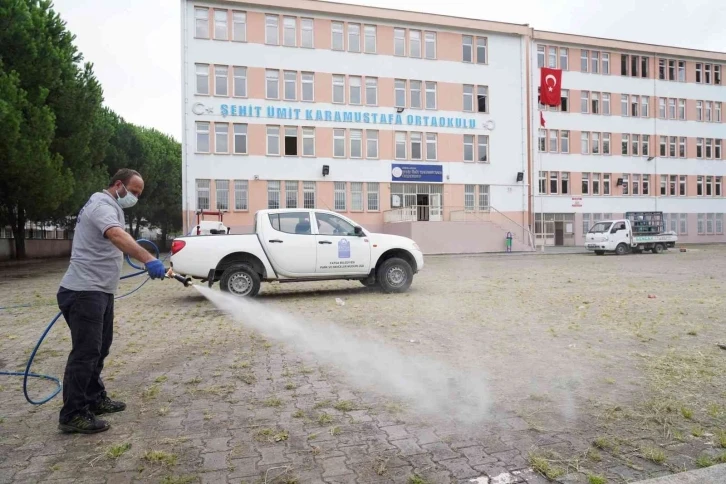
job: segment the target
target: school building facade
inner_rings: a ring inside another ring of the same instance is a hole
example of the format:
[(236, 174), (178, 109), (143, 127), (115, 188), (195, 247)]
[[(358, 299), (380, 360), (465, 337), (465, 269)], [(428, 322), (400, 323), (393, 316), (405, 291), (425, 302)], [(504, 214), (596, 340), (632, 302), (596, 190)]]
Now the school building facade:
[[(580, 245), (588, 225), (606, 216), (641, 210), (662, 210), (689, 241), (723, 241), (722, 140), (726, 137), (720, 108), (725, 96), (721, 77), (726, 55), (535, 31), (527, 26), (308, 0), (210, 1), (182, 0), (183, 182), (185, 232), (196, 223), (199, 211), (221, 212), (232, 233), (250, 232), (255, 211), (268, 208), (322, 208), (337, 211), (371, 230), (413, 237), (426, 253), (466, 253), (504, 250), (507, 232), (514, 237), (514, 250), (534, 250), (535, 244)], [(544, 109), (545, 127), (540, 129), (539, 66), (563, 68), (563, 106)], [(685, 138), (685, 157), (669, 156), (673, 136), (678, 156), (681, 139)], [(683, 100), (686, 119), (669, 118), (672, 99), (678, 116)], [(665, 118), (658, 117), (661, 99), (665, 99)], [(670, 195), (671, 176), (676, 176), (676, 194)], [(665, 61), (665, 79), (659, 79), (661, 60)], [(665, 155), (660, 155), (661, 138), (665, 137)], [(685, 195), (679, 191), (682, 176), (686, 184)], [(669, 79), (672, 60), (675, 79)]]

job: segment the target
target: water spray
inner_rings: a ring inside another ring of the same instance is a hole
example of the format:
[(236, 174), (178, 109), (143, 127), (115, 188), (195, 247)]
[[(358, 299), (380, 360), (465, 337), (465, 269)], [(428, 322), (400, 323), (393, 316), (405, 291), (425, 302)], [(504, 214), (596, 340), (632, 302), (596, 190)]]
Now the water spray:
[[(59, 378), (47, 375), (32, 373), (30, 370), (36, 355), (41, 345), (49, 332), (62, 315), (59, 311), (46, 327), (34, 348), (29, 358), (24, 372), (0, 371), (0, 375), (5, 376), (23, 376), (23, 390), (25, 398), (30, 404), (37, 405), (41, 405), (48, 402), (58, 395), (62, 389), (62, 383)], [(27, 386), (28, 378), (35, 378), (52, 381), (56, 384), (56, 389), (47, 396), (39, 400), (34, 400), (29, 396)], [(134, 264), (130, 257), (126, 254), (125, 259), (130, 266), (138, 271), (121, 277), (121, 280), (127, 279), (147, 274), (145, 267)], [(175, 279), (187, 287), (192, 286), (192, 279), (175, 273), (171, 267), (166, 271), (166, 277)], [(127, 297), (135, 293), (149, 281), (151, 277), (147, 277), (144, 281), (131, 291), (122, 295), (114, 297), (117, 300)], [(136, 242), (140, 244), (145, 243), (149, 244), (153, 250), (156, 258), (159, 258), (160, 252), (156, 244), (146, 239), (138, 239)], [(0, 308), (0, 310), (27, 307), (29, 305), (20, 305)]]

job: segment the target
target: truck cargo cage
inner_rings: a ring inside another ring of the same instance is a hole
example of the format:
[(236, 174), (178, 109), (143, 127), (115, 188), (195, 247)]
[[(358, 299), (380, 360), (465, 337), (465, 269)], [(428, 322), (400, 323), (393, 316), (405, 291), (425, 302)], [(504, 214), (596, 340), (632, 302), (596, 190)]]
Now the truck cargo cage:
[(624, 217), (630, 221), (630, 222), (634, 236), (641, 235), (653, 235), (665, 232), (665, 227), (662, 212), (627, 212)]

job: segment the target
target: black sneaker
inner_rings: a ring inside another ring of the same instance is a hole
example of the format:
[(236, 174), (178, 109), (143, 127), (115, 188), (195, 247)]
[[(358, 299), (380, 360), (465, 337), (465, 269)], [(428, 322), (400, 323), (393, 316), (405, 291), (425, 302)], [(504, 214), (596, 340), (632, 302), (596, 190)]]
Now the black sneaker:
[(109, 423), (104, 420), (98, 419), (91, 413), (83, 413), (75, 416), (68, 423), (59, 423), (58, 428), (65, 433), (71, 433), (94, 434), (108, 430), (110, 427)]
[(107, 397), (104, 397), (99, 403), (90, 407), (90, 412), (96, 415), (100, 415), (104, 414), (120, 412), (126, 409), (126, 404), (118, 401), (114, 401)]

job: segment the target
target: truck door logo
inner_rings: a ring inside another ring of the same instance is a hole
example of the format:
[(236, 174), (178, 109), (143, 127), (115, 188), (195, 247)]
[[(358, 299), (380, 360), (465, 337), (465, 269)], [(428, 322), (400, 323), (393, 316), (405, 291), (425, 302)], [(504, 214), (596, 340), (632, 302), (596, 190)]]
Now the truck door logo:
[(338, 259), (348, 259), (351, 257), (350, 246), (350, 242), (344, 238), (338, 241)]

